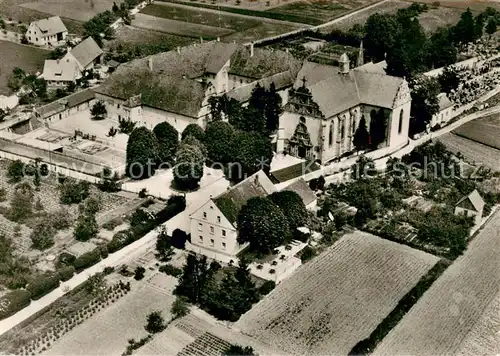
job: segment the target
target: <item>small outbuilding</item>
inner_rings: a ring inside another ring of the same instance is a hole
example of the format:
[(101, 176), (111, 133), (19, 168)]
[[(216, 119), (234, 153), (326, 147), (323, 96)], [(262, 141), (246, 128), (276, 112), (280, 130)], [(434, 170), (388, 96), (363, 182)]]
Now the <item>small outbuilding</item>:
[(455, 214), (464, 214), (474, 217), (475, 228), (481, 224), (485, 202), (484, 201), (477, 190), (474, 190), (473, 192), (459, 200), (455, 207)]

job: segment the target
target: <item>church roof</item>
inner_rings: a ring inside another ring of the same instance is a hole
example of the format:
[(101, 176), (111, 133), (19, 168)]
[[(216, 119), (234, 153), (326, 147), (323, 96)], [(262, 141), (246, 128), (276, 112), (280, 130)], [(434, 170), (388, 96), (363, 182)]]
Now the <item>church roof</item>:
[(304, 78), (306, 87), (311, 91), (313, 100), (318, 104), (325, 117), (330, 117), (340, 113), (358, 105), (363, 104), (386, 108), (392, 108), (399, 89), (404, 82), (403, 78), (395, 77), (375, 72), (371, 72), (362, 67), (353, 69), (347, 74), (341, 74), (337, 67), (317, 63), (305, 62), (297, 77), (294, 87), (296, 88), (304, 85)]
[(456, 205), (456, 207), (458, 207), (469, 210), (473, 210), (477, 212), (481, 212), (485, 205), (484, 201), (481, 197), (477, 190), (475, 190), (467, 196), (463, 197)]

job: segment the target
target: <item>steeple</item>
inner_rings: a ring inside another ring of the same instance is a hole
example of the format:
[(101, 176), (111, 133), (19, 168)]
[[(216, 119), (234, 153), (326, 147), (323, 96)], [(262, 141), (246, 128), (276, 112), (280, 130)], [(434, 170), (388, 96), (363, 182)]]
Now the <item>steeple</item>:
[(340, 58), (339, 61), (339, 72), (342, 74), (348, 74), (350, 70), (349, 66), (350, 62), (349, 58), (346, 53), (343, 53)]
[(357, 60), (357, 67), (363, 66), (364, 64), (364, 55), (363, 40), (361, 40), (360, 45), (359, 52)]

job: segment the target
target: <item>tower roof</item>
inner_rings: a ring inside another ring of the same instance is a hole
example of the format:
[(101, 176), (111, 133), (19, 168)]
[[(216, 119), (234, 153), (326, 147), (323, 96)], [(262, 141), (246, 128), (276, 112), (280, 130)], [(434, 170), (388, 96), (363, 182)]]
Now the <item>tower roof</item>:
[(339, 59), (340, 62), (349, 62), (349, 58), (347, 54), (344, 52)]

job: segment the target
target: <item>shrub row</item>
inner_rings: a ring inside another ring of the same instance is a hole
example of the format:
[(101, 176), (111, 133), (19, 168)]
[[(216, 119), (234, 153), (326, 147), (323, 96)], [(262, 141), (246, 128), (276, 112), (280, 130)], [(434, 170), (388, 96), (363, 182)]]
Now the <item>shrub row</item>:
[(20, 290), (15, 290), (8, 293), (1, 298), (0, 299), (0, 320), (9, 317), (30, 304), (31, 296), (27, 290), (23, 290), (19, 289)]
[(174, 266), (167, 264), (160, 266), (159, 271), (171, 276), (178, 278), (183, 272), (181, 268), (178, 268)]

